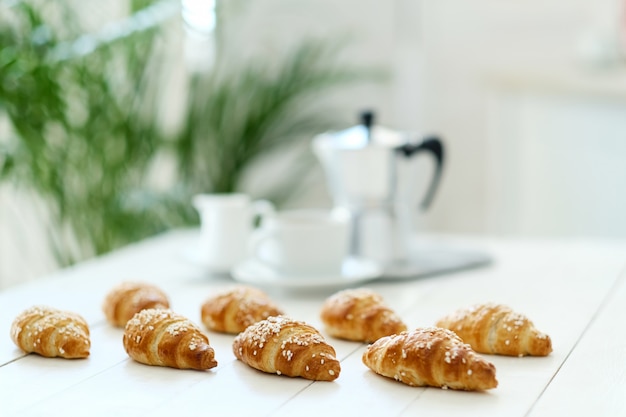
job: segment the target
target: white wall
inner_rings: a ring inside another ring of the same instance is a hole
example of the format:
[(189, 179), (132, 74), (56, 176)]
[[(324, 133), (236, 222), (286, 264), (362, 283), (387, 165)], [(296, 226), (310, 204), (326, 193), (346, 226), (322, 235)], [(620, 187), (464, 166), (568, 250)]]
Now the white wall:
[[(623, 228), (609, 228), (626, 199), (618, 196), (609, 209), (603, 204), (621, 183), (625, 188), (626, 164), (618, 168), (617, 155), (624, 156), (624, 147), (599, 146), (592, 155), (586, 152), (590, 141), (617, 142), (624, 131), (626, 94), (611, 94), (610, 88), (601, 88), (595, 96), (575, 93), (582, 83), (591, 90), (609, 76), (622, 86), (625, 77), (614, 77), (612, 72), (624, 72), (624, 67), (609, 71), (608, 75), (601, 69), (585, 71), (580, 50), (581, 39), (590, 35), (604, 35), (611, 29), (612, 1), (569, 1), (423, 0), (425, 91), (425, 124), (441, 129), (449, 143), (450, 159), (447, 183), (427, 225), (437, 230), (550, 235), (626, 235)], [(615, 176), (591, 175), (586, 177), (585, 187), (579, 187), (581, 174), (562, 178), (568, 190), (546, 189), (546, 182), (557, 176), (556, 172), (572, 172), (571, 161), (555, 157), (550, 165), (536, 157), (564, 153), (589, 156), (579, 162), (588, 163), (594, 172), (601, 168), (603, 161), (612, 166)], [(498, 79), (512, 74), (522, 80), (516, 91), (518, 98), (528, 93), (534, 94), (535, 100), (524, 103), (524, 116), (512, 109), (490, 112), (489, 99), (500, 92)], [(513, 148), (516, 140), (529, 147), (529, 143), (542, 144), (534, 149), (536, 158), (506, 150), (507, 162), (500, 161), (504, 154), (494, 152), (494, 147)], [(507, 182), (500, 189), (492, 187), (493, 179), (519, 177), (519, 182)], [(604, 222), (594, 220), (602, 210), (610, 210), (612, 217)], [(582, 134), (584, 127), (605, 133), (602, 138)], [(579, 206), (563, 213), (563, 200)], [(565, 78), (572, 79), (556, 91), (554, 84)], [(498, 122), (500, 129), (495, 137), (489, 127)], [(602, 93), (610, 94), (612, 103), (606, 103)]]
[[(626, 94), (614, 96), (577, 90), (572, 86), (567, 90), (551, 90), (536, 85), (523, 90), (499, 89), (493, 98), (492, 129), (489, 136), (490, 163), (488, 167), (489, 176), (486, 182), (489, 197), (487, 232), (531, 235), (584, 236), (626, 237)], [(626, 84), (626, 76), (621, 79)]]
[(0, 186), (0, 289), (7, 286), (28, 281), (57, 269), (58, 265), (52, 254), (48, 243), (49, 235), (44, 231), (48, 220), (43, 206), (40, 201), (27, 193), (21, 192), (13, 186)]

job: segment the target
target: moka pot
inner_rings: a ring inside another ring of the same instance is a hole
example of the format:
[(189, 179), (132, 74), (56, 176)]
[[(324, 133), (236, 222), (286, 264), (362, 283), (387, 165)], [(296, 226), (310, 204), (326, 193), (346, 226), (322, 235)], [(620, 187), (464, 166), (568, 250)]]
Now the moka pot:
[[(361, 115), (362, 123), (346, 130), (321, 134), (313, 138), (312, 147), (325, 172), (330, 193), (336, 209), (348, 211), (351, 217), (351, 255), (376, 260), (389, 272), (400, 267), (404, 274), (410, 274), (411, 250), (411, 240), (414, 234), (413, 220), (417, 210), (426, 210), (430, 205), (440, 182), (443, 165), (444, 150), (441, 140), (435, 136), (417, 140), (409, 134), (380, 126), (373, 125), (373, 113), (365, 112)], [(429, 154), (434, 158), (434, 171), (425, 195), (421, 197), (417, 184), (416, 155)]]

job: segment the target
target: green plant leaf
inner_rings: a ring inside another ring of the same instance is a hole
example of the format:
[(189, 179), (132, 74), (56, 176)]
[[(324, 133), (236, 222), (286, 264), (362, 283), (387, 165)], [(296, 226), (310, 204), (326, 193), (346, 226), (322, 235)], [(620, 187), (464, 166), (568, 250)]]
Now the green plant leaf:
[[(59, 262), (63, 264), (101, 253), (174, 227), (197, 224), (198, 218), (189, 201), (194, 193), (239, 191), (253, 168), (263, 158), (307, 140), (311, 135), (338, 126), (332, 111), (320, 111), (314, 105), (324, 94), (351, 83), (373, 79), (372, 74), (337, 63), (338, 46), (315, 40), (303, 42), (287, 55), (271, 62), (256, 60), (226, 64), (221, 60), (211, 72), (188, 77), (186, 107), (180, 130), (167, 134), (161, 129), (160, 106), (167, 98), (159, 94), (164, 71), (160, 26), (145, 26), (116, 37), (89, 35), (80, 27), (80, 20), (66, 2), (22, 1), (12, 3), (10, 9), (0, 2), (0, 109), (10, 121), (10, 134), (0, 138), (0, 181), (10, 181), (41, 196), (54, 217), (49, 239)], [(311, 164), (310, 156), (299, 152), (291, 165), (293, 169), (263, 193), (278, 202), (284, 202), (297, 188)], [(154, 188), (151, 183), (159, 158), (172, 157), (177, 168), (170, 188)], [(131, 11), (141, 11), (158, 3), (150, 0), (132, 0)], [(74, 246), (68, 242), (67, 229), (80, 244)]]

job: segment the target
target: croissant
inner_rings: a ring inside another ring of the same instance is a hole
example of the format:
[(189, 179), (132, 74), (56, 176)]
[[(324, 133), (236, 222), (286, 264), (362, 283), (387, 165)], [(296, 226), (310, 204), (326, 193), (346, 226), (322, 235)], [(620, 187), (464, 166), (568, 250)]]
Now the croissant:
[(381, 337), (399, 333), (408, 329), (402, 321), (390, 308), (385, 305), (381, 296), (369, 289), (360, 288), (340, 291), (329, 297), (324, 303), (321, 310), (321, 319), (325, 326), (327, 332), (332, 336), (355, 341), (372, 342)]
[(411, 386), (430, 386), (463, 390), (485, 390), (497, 387), (495, 366), (478, 355), (473, 350), (451, 331), (441, 328), (431, 327), (429, 328), (419, 328), (415, 330), (381, 338), (367, 348), (362, 357), (363, 363), (378, 374), (391, 378)]
[(130, 319), (139, 311), (150, 308), (169, 308), (169, 302), (167, 296), (162, 290), (155, 286), (150, 284), (144, 283), (124, 282), (112, 289), (106, 296), (102, 306), (103, 311), (107, 319), (112, 325), (123, 328)]
[(255, 288), (244, 286), (238, 286), (236, 287), (219, 293), (205, 301), (201, 308), (201, 315), (202, 321), (207, 328), (215, 331), (236, 334), (241, 332), (251, 325), (270, 316), (276, 316), (284, 314), (263, 291)]
[(339, 377), (340, 371), (340, 363), (335, 357), (336, 353), (333, 347), (329, 345), (318, 331), (308, 324), (282, 316), (276, 317), (272, 316), (249, 327), (243, 332), (236, 336), (233, 343), (233, 352), (237, 358), (251, 367), (264, 372), (293, 377), (302, 377), (310, 380), (331, 381)]
[(16, 317), (11, 326), (11, 338), (18, 347), (28, 353), (36, 353), (45, 357), (80, 358), (85, 358), (89, 356), (91, 344), (89, 336), (89, 329), (86, 321), (77, 314), (45, 306), (34, 306), (24, 311)]
[(123, 344), (126, 351), (131, 358), (138, 362), (149, 365), (164, 366), (182, 369), (195, 369), (200, 370), (209, 369), (217, 366), (214, 350), (209, 344), (208, 337), (202, 333), (198, 327), (186, 318), (167, 309), (147, 309), (139, 312), (132, 319), (127, 322), (123, 338)]
[(479, 304), (468, 308), (459, 310), (439, 320), (436, 325), (452, 330), (476, 351), (481, 353), (496, 354), (512, 356), (547, 356), (552, 350), (552, 344), (549, 336), (538, 331), (530, 320), (523, 315), (515, 312), (507, 306), (496, 304)]

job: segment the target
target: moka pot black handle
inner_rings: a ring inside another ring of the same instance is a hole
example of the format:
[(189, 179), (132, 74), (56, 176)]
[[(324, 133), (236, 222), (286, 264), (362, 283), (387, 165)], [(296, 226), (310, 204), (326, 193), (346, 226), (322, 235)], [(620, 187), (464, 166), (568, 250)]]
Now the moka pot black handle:
[(424, 152), (432, 155), (435, 161), (435, 166), (434, 173), (426, 193), (420, 205), (421, 210), (425, 210), (429, 208), (432, 202), (440, 183), (443, 168), (444, 156), (444, 147), (440, 138), (436, 136), (428, 136), (420, 143), (408, 143), (397, 148), (398, 153), (399, 152), (407, 158), (415, 157), (414, 156)]

